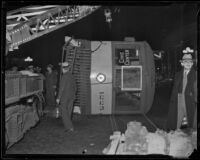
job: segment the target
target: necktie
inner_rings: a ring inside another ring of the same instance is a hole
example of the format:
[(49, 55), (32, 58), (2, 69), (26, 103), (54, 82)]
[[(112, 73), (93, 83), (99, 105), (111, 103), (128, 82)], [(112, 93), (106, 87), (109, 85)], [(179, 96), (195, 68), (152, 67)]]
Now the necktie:
[(185, 88), (187, 83), (187, 71), (184, 71), (183, 80), (183, 88), (182, 93), (184, 93), (185, 92)]
[(185, 70), (183, 71), (182, 88), (182, 93), (180, 94), (178, 94), (178, 112), (177, 117), (178, 115), (177, 120), (177, 128), (181, 128), (181, 125), (187, 125), (187, 116), (185, 102), (185, 90), (187, 83), (187, 71)]
[(184, 104), (183, 108), (184, 112), (184, 117), (182, 123), (182, 125), (187, 125), (187, 116), (186, 112), (185, 99), (185, 95), (184, 97), (185, 90), (187, 83), (187, 71), (184, 71), (183, 82), (183, 88), (182, 92), (184, 100)]

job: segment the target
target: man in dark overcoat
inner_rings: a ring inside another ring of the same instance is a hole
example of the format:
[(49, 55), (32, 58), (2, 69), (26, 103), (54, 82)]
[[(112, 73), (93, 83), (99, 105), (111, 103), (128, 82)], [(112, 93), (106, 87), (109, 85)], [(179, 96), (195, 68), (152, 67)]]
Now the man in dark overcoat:
[(62, 70), (63, 74), (60, 81), (59, 89), (57, 99), (56, 98), (57, 104), (60, 104), (61, 114), (63, 122), (65, 129), (65, 131), (72, 131), (74, 130), (73, 125), (71, 121), (71, 117), (73, 108), (73, 103), (75, 99), (76, 89), (76, 84), (75, 80), (73, 76), (69, 71), (70, 67), (68, 62), (64, 62), (63, 64), (62, 62)]
[[(196, 107), (194, 119), (194, 125), (193, 129), (196, 130), (197, 128), (197, 78), (194, 83), (194, 98)], [(196, 74), (196, 76), (197, 76), (197, 75)]]
[(194, 126), (194, 122), (196, 107), (195, 100), (194, 95), (195, 97), (194, 84), (197, 78), (196, 75), (196, 71), (193, 65), (193, 61), (192, 56), (191, 54), (185, 54), (180, 62), (183, 67), (181, 71), (176, 73), (175, 75), (173, 87), (171, 97), (169, 108), (168, 116), (167, 119), (166, 128), (168, 131), (171, 130), (175, 130), (181, 128), (182, 123), (185, 118), (188, 129), (189, 128), (193, 128)]
[(45, 75), (45, 83), (46, 97), (45, 95), (46, 99), (46, 108), (49, 110), (53, 110), (55, 108), (56, 104), (56, 99), (55, 94), (57, 82), (57, 71), (56, 73), (53, 69), (53, 65), (49, 64), (47, 67), (47, 71)]

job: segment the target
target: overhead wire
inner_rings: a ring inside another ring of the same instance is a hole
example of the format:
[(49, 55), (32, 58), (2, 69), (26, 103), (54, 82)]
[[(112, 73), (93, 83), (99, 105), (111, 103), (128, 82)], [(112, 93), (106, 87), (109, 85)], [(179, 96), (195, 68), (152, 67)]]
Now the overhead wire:
[(92, 53), (96, 51), (101, 47), (102, 43), (102, 41), (100, 41), (100, 43), (96, 49), (90, 52)]

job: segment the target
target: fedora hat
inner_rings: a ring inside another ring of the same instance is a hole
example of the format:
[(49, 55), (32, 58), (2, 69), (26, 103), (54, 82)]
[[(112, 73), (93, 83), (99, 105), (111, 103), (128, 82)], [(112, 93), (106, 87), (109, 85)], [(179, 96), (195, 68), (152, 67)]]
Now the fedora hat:
[(192, 55), (190, 54), (184, 54), (182, 58), (183, 59), (179, 61), (181, 62), (186, 61), (193, 61)]
[(53, 68), (53, 65), (52, 64), (48, 64), (47, 67)]
[(66, 61), (62, 63), (59, 63), (59, 65), (61, 65), (63, 67), (69, 67), (69, 63)]

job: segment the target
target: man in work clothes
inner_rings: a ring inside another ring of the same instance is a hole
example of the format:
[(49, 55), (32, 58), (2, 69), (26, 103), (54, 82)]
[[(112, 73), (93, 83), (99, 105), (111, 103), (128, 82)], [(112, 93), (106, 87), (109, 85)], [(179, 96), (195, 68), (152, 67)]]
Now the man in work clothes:
[(195, 97), (194, 85), (196, 78), (196, 72), (194, 68), (193, 63), (192, 55), (187, 53), (188, 54), (184, 54), (182, 60), (180, 61), (182, 66), (183, 66), (182, 70), (175, 75), (174, 83), (172, 91), (169, 109), (166, 129), (169, 130), (175, 130), (181, 128), (182, 124), (184, 121), (188, 128), (194, 129), (195, 128), (194, 124), (196, 107), (195, 100), (194, 95)]
[(73, 76), (69, 71), (69, 64), (68, 62), (64, 62), (63, 64), (62, 62), (62, 70), (63, 74), (61, 78), (59, 87), (58, 96), (56, 100), (57, 104), (60, 104), (61, 113), (64, 126), (67, 132), (68, 131), (73, 131), (73, 125), (71, 121), (71, 116), (73, 107), (73, 103), (75, 99), (76, 87), (76, 85), (75, 80)]

